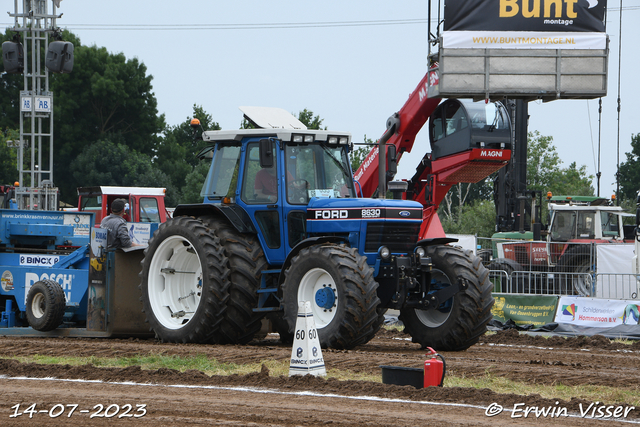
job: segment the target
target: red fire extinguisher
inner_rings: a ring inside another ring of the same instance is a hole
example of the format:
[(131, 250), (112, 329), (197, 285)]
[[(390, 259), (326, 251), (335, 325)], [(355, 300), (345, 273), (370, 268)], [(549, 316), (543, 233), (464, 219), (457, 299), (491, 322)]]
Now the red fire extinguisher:
[[(442, 386), (444, 380), (446, 368), (445, 361), (442, 355), (438, 354), (436, 351), (429, 347), (426, 348), (430, 351), (426, 355), (427, 357), (432, 356), (430, 359), (425, 360), (424, 367), (424, 387), (435, 386)], [(440, 357), (441, 360), (436, 359)]]

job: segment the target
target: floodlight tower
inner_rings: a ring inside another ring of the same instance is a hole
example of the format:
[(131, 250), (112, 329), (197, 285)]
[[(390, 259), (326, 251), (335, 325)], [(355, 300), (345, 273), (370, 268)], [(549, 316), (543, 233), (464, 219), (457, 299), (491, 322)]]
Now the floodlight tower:
[[(60, 41), (59, 30), (56, 25), (56, 20), (62, 16), (55, 14), (61, 0), (53, 0), (49, 10), (50, 0), (14, 0), (15, 13), (9, 15), (14, 18), (14, 27), (10, 30), (16, 33), (13, 40), (3, 43), (3, 62), (7, 73), (22, 73), (24, 77), (24, 88), (20, 93), (20, 140), (13, 145), (17, 146), (17, 165), (19, 173), (19, 185), (16, 189), (16, 197), (19, 209), (44, 210), (56, 210), (58, 205), (58, 190), (53, 183), (53, 94), (49, 89), (49, 72), (70, 72), (73, 65), (73, 44)], [(49, 43), (50, 36), (56, 40)]]

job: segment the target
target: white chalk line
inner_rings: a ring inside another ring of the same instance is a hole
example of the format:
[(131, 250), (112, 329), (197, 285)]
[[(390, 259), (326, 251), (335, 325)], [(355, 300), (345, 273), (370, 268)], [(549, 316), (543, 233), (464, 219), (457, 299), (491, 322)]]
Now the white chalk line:
[[(320, 393), (309, 391), (292, 392), (253, 387), (229, 386), (188, 385), (180, 384), (159, 384), (127, 382), (75, 379), (67, 379), (52, 377), (37, 378), (33, 377), (12, 377), (5, 375), (0, 375), (0, 379), (34, 381), (52, 381), (65, 382), (84, 383), (152, 387), (181, 388), (194, 389), (215, 390), (236, 391), (261, 394), (271, 394), (295, 396), (303, 396), (327, 398), (333, 398), (388, 403), (394, 403), (411, 404), (478, 409), (485, 411), (487, 407), (476, 405), (443, 402), (419, 401), (401, 399), (385, 398), (373, 396), (354, 396)], [(585, 417), (575, 414), (567, 414), (568, 418), (590, 419), (600, 421), (611, 421), (635, 424), (640, 424), (640, 421), (622, 419), (606, 418), (597, 418)], [(512, 409), (505, 408), (503, 412), (513, 412)]]

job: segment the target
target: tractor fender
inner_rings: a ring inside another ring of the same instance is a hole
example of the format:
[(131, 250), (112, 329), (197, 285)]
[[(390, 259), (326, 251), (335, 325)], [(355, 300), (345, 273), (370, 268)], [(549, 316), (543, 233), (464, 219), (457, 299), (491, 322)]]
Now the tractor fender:
[(304, 240), (299, 243), (290, 251), (285, 260), (283, 264), (280, 272), (278, 282), (280, 286), (284, 282), (285, 278), (284, 272), (289, 268), (292, 259), (298, 254), (300, 250), (310, 246), (323, 244), (326, 243), (347, 243), (348, 239), (336, 236), (325, 236), (321, 237), (316, 237), (308, 238)]
[(438, 245), (445, 245), (449, 243), (459, 242), (459, 239), (455, 238), (449, 238), (445, 237), (443, 238), (433, 238), (423, 239), (417, 242), (416, 246), (422, 246), (424, 247)]
[(183, 204), (177, 206), (173, 214), (174, 218), (181, 216), (188, 216), (199, 217), (213, 215), (223, 215), (235, 229), (240, 233), (246, 233), (257, 234), (257, 231), (246, 211), (241, 207), (237, 205), (200, 204)]

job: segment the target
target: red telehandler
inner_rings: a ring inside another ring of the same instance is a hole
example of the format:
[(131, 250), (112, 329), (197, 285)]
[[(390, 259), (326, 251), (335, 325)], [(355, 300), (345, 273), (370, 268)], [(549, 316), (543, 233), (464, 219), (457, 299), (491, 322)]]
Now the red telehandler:
[[(502, 104), (449, 99), (441, 103), (439, 98), (427, 98), (428, 84), (437, 84), (437, 75), (431, 70), (424, 77), (402, 108), (388, 119), (386, 131), (380, 140), (379, 146), (371, 151), (354, 175), (355, 180), (360, 183), (363, 197), (386, 194), (386, 182), (392, 179), (401, 156), (412, 149), (418, 132), (430, 118), (429, 133), (431, 153), (425, 154), (412, 178), (407, 181), (393, 181), (389, 183), (394, 196), (420, 202), (423, 206), (423, 221), (420, 230), (418, 245), (424, 245), (433, 264), (432, 280), (436, 283), (450, 283), (465, 277), (471, 285), (448, 300), (437, 310), (402, 310), (399, 317), (406, 329), (416, 342), (416, 327), (429, 329), (432, 337), (441, 337), (440, 343), (445, 343), (452, 339), (456, 326), (462, 324), (473, 325), (469, 335), (477, 338), (485, 331), (493, 302), (488, 271), (483, 266), (480, 258), (468, 251), (446, 244), (456, 241), (446, 237), (437, 214), (438, 207), (451, 187), (458, 183), (476, 183), (506, 165), (511, 157), (511, 136), (510, 121), (506, 110)], [(475, 322), (464, 322), (467, 316), (473, 317)], [(390, 172), (385, 171), (388, 156)], [(377, 160), (378, 152), (383, 154)]]

